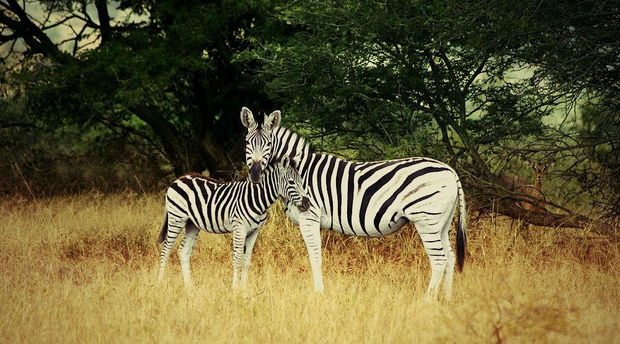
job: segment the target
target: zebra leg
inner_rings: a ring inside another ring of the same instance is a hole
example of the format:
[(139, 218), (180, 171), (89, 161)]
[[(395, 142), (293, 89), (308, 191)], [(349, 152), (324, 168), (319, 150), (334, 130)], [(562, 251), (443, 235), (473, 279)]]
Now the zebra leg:
[(314, 214), (309, 210), (307, 215), (301, 217), (300, 222), (300, 227), (303, 238), (307, 248), (313, 275), (314, 287), (315, 291), (322, 292), (324, 287), (321, 264), (322, 265), (321, 247), (320, 226), (319, 217)]
[(184, 280), (185, 284), (188, 288), (193, 286), (193, 282), (191, 276), (190, 261), (194, 246), (198, 235), (200, 230), (192, 222), (188, 222), (186, 226), (186, 231), (180, 247), (178, 252)]
[(456, 210), (456, 202), (450, 214), (450, 216), (446, 218), (442, 230), (441, 235), (442, 245), (446, 254), (447, 262), (443, 277), (444, 281), (444, 295), (446, 300), (451, 300), (452, 294), (452, 286), (454, 275), (454, 270), (456, 259), (454, 252), (450, 243), (449, 234), (452, 223), (452, 220)]
[(233, 279), (232, 284), (233, 288), (238, 287), (239, 283), (239, 271), (242, 263), (243, 257), (243, 250), (246, 238), (246, 230), (241, 226), (237, 225), (233, 230)]
[(259, 233), (260, 228), (256, 228), (249, 236), (247, 236), (245, 240), (244, 253), (242, 269), (241, 278), (241, 286), (244, 286), (247, 282), (248, 274), (251, 262), (253, 248)]
[(165, 268), (172, 249), (175, 243), (177, 238), (185, 225), (187, 221), (187, 217), (179, 217), (169, 214), (167, 224), (167, 230), (160, 254), (160, 265), (157, 283), (160, 283), (162, 280), (165, 272)]
[(442, 217), (434, 216), (435, 217), (426, 218), (415, 222), (415, 226), (420, 236), (428, 256), (431, 268), (431, 276), (427, 290), (425, 295), (426, 299), (435, 299), (437, 296), (438, 287), (441, 282), (448, 261), (446, 248), (444, 246), (441, 233), (445, 222)]

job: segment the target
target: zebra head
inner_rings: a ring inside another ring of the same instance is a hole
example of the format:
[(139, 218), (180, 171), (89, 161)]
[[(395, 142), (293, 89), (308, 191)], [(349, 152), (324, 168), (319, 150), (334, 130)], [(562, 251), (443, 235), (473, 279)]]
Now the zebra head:
[(272, 137), (274, 129), (280, 125), (281, 119), (281, 113), (277, 110), (265, 117), (262, 124), (257, 123), (251, 111), (244, 106), (241, 111), (241, 123), (248, 129), (248, 133), (246, 137), (246, 146), (245, 151), (246, 159), (246, 163), (249, 169), (249, 180), (253, 183), (259, 183), (262, 171), (266, 168), (271, 158), (271, 153), (273, 137)]
[(280, 191), (280, 195), (297, 206), (300, 211), (304, 212), (308, 210), (310, 206), (310, 201), (307, 193), (303, 185), (303, 181), (296, 167), (298, 163), (294, 158), (289, 158), (288, 156), (284, 156), (281, 161), (276, 164), (281, 178), (285, 182), (282, 186), (283, 190)]

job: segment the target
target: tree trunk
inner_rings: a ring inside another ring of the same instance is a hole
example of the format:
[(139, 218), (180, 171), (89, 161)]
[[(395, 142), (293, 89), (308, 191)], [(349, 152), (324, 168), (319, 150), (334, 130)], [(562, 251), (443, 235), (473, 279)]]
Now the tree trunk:
[(549, 227), (584, 228), (592, 226), (592, 229), (597, 232), (609, 232), (613, 230), (612, 226), (606, 223), (595, 220), (582, 215), (574, 214), (559, 214), (546, 211), (534, 211), (521, 208), (512, 198), (508, 197), (505, 199), (501, 199), (497, 202), (493, 202), (493, 206), (487, 205), (477, 208), (481, 210), (489, 212), (493, 211), (522, 221), (533, 225)]
[(605, 226), (604, 230), (610, 228), (608, 225), (600, 223), (582, 215), (567, 215), (548, 212), (541, 212), (531, 211), (517, 206), (509, 202), (500, 202), (499, 212), (503, 214), (514, 218), (518, 218), (525, 222), (535, 225), (541, 226), (556, 227), (583, 228), (590, 225)]
[(107, 0), (95, 0), (95, 4), (99, 20), (99, 24), (101, 33), (101, 39), (102, 43), (106, 43), (110, 40), (112, 33), (112, 29), (110, 23), (110, 19), (109, 14), (107, 8)]
[(220, 178), (226, 180), (230, 180), (234, 177), (235, 165), (233, 161), (242, 161), (241, 157), (231, 157), (221, 148), (223, 148), (214, 137), (212, 130), (206, 130), (200, 139), (200, 145), (203, 153), (205, 166), (209, 170), (211, 177)]
[(188, 139), (184, 139), (180, 132), (169, 122), (165, 118), (156, 107), (134, 106), (131, 109), (138, 117), (147, 123), (160, 140), (167, 158), (173, 167), (173, 171), (176, 176), (179, 176), (189, 172), (201, 172), (207, 169), (212, 177), (227, 180), (231, 180), (234, 174), (234, 164), (214, 138), (212, 131), (204, 130), (201, 138)]
[(172, 165), (174, 174), (179, 176), (187, 172), (188, 166), (185, 157), (189, 155), (185, 151), (180, 133), (163, 117), (156, 108), (147, 106), (134, 106), (129, 108), (134, 114), (145, 122), (152, 129), (154, 133), (160, 140), (166, 157)]
[[(533, 196), (512, 191), (507, 189), (508, 186), (502, 184), (499, 178), (495, 181), (491, 182), (474, 174), (464, 173), (461, 177), (466, 187), (466, 191), (470, 190), (469, 195), (473, 197), (476, 204), (473, 208), (485, 212), (496, 212), (500, 214), (515, 218), (533, 225), (552, 227), (584, 228), (592, 226), (592, 229), (599, 232), (608, 232), (613, 230), (612, 225), (581, 215), (572, 213), (569, 209), (543, 198), (537, 198)], [(538, 210), (528, 210), (521, 206), (525, 203), (529, 203), (537, 207), (543, 206)], [(553, 207), (565, 212), (567, 214), (560, 214), (549, 212), (546, 208)]]

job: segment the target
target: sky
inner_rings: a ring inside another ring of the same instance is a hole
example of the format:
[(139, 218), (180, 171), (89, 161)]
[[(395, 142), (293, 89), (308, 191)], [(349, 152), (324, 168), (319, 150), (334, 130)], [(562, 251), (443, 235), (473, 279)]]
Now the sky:
[[(71, 19), (60, 25), (46, 30), (45, 31), (49, 38), (55, 43), (60, 43), (75, 36), (84, 26), (84, 21), (76, 18)], [(139, 23), (148, 20), (147, 15), (138, 15), (128, 10), (118, 10), (118, 2), (108, 2), (108, 11), (113, 23), (128, 22)], [(25, 10), (35, 24), (42, 23), (45, 19), (49, 12), (43, 7), (39, 1), (25, 1)], [(47, 26), (56, 23), (66, 16), (68, 12), (55, 12), (50, 16)], [(86, 13), (91, 17), (94, 22), (98, 23), (98, 15), (94, 4), (91, 3), (86, 6)], [(93, 48), (97, 46), (97, 39), (95, 35), (84, 39), (80, 42), (80, 46), (88, 45), (87, 48)], [(72, 51), (74, 46), (73, 42), (67, 42), (61, 45), (61, 49), (68, 52)], [(6, 54), (10, 48), (10, 43), (0, 46), (0, 54)], [(19, 41), (15, 48), (22, 50), (24, 49), (24, 44)], [(93, 29), (87, 29), (84, 33), (93, 32)]]

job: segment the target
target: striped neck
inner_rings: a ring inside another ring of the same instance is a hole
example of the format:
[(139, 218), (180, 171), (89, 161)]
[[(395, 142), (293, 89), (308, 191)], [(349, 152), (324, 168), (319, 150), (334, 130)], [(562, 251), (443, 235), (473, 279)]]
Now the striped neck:
[(249, 181), (245, 181), (246, 188), (252, 197), (250, 199), (254, 201), (254, 204), (260, 208), (260, 211), (264, 211), (280, 197), (287, 198), (286, 187), (287, 182), (285, 180), (277, 166), (272, 165), (268, 165), (264, 172), (261, 182), (258, 184), (254, 184)]
[(274, 130), (273, 137), (271, 162), (278, 161), (283, 157), (287, 155), (290, 156), (300, 156), (298, 170), (304, 176), (313, 153), (311, 145), (300, 135), (295, 132), (284, 127), (279, 127)]

